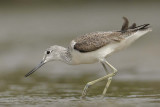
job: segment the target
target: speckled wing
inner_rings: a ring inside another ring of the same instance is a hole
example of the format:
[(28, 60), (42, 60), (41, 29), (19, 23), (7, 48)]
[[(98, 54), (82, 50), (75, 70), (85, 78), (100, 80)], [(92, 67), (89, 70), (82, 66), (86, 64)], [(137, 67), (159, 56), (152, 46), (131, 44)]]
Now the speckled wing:
[(81, 36), (74, 40), (75, 42), (75, 44), (73, 48), (76, 50), (80, 51), (81, 52), (89, 52), (94, 51), (112, 42), (119, 42), (124, 38), (120, 35), (123, 33), (119, 32), (93, 32), (95, 33), (91, 33)]

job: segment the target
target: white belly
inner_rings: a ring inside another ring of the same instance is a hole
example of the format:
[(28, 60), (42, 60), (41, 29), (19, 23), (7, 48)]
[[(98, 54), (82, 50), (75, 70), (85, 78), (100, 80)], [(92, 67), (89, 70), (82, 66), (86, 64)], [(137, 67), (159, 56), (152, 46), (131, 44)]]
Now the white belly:
[(114, 51), (115, 47), (119, 46), (117, 45), (119, 44), (113, 44), (111, 45), (107, 45), (95, 51), (88, 52), (84, 53), (82, 53), (76, 50), (73, 50), (71, 54), (72, 54), (72, 64), (88, 64), (98, 62), (100, 58), (104, 58), (105, 57)]
[(139, 31), (130, 36), (126, 37), (125, 39), (120, 42), (113, 42), (95, 51), (88, 52), (84, 53), (82, 53), (78, 51), (73, 49), (72, 53), (71, 51), (72, 57), (72, 61), (71, 61), (72, 63), (70, 64), (86, 64), (98, 62), (100, 58), (104, 58), (111, 54), (112, 53), (113, 53), (127, 47), (128, 46), (137, 39), (148, 32), (149, 32), (148, 30), (146, 31)]

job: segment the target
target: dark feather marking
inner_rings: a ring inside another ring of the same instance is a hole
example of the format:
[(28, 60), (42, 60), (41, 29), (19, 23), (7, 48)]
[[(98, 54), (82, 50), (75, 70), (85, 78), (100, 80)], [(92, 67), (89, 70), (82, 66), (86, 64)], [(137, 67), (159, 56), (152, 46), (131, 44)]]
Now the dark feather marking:
[(122, 26), (121, 31), (124, 32), (128, 30), (129, 21), (128, 20), (125, 16), (124, 18), (123, 16), (124, 22)]
[(132, 30), (135, 31), (148, 29), (150, 24), (144, 24), (142, 25), (137, 26)]
[(151, 24), (145, 24), (143, 25), (142, 25), (137, 29), (140, 30), (148, 28), (148, 26)]
[(132, 29), (136, 28), (136, 23), (134, 23), (127, 29)]

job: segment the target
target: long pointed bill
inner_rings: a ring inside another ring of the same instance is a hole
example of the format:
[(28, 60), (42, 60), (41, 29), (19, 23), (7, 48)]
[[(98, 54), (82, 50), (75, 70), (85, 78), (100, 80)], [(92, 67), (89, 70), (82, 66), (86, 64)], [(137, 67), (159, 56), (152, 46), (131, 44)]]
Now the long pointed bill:
[(41, 61), (40, 64), (33, 69), (24, 76), (27, 77), (33, 73), (39, 68), (46, 63), (43, 61)]

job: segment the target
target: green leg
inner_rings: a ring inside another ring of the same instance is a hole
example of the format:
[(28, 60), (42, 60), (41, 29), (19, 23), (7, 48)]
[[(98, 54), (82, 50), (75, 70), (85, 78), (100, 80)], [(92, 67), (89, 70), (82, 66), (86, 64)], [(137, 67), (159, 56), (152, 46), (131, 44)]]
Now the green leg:
[(106, 61), (106, 59), (103, 61), (114, 71), (112, 72), (116, 74), (117, 73), (117, 69), (112, 66), (111, 64)]
[(112, 77), (110, 77), (109, 76), (108, 81), (106, 85), (102, 94), (103, 96), (104, 97), (107, 91), (110, 84), (112, 80)]
[[(87, 95), (88, 89), (88, 88), (96, 83), (108, 78), (108, 81), (105, 88), (103, 92), (103, 94), (104, 96), (111, 82), (113, 76), (116, 75), (117, 70), (104, 59), (102, 60), (101, 61), (101, 62), (105, 62), (110, 68), (111, 66), (111, 70), (112, 68), (114, 72), (109, 74), (105, 76), (90, 82), (88, 82), (84, 88), (83, 92), (82, 93), (82, 98), (83, 98)], [(103, 69), (107, 70), (105, 68)], [(106, 71), (106, 72), (107, 72), (108, 71)]]
[[(108, 81), (106, 85), (102, 94), (104, 97), (106, 93), (110, 84), (112, 80), (112, 77), (110, 77), (109, 76)], [(104, 61), (113, 71), (113, 72), (115, 76), (117, 72), (116, 68), (115, 68), (105, 60)]]
[[(112, 77), (110, 77), (109, 76), (108, 81), (106, 85), (102, 94), (103, 96), (104, 97), (111, 82), (112, 81)], [(106, 64), (105, 66), (105, 62), (101, 62), (102, 65), (107, 74), (111, 73), (107, 70)]]
[(105, 76), (90, 82), (88, 82), (84, 88), (82, 95), (82, 99), (83, 98), (87, 95), (88, 89), (88, 88), (96, 83), (108, 78), (114, 76), (116, 74), (113, 73), (111, 73)]
[(105, 67), (105, 62), (101, 62), (102, 65), (106, 73), (109, 74), (111, 72), (108, 71), (106, 65)]

